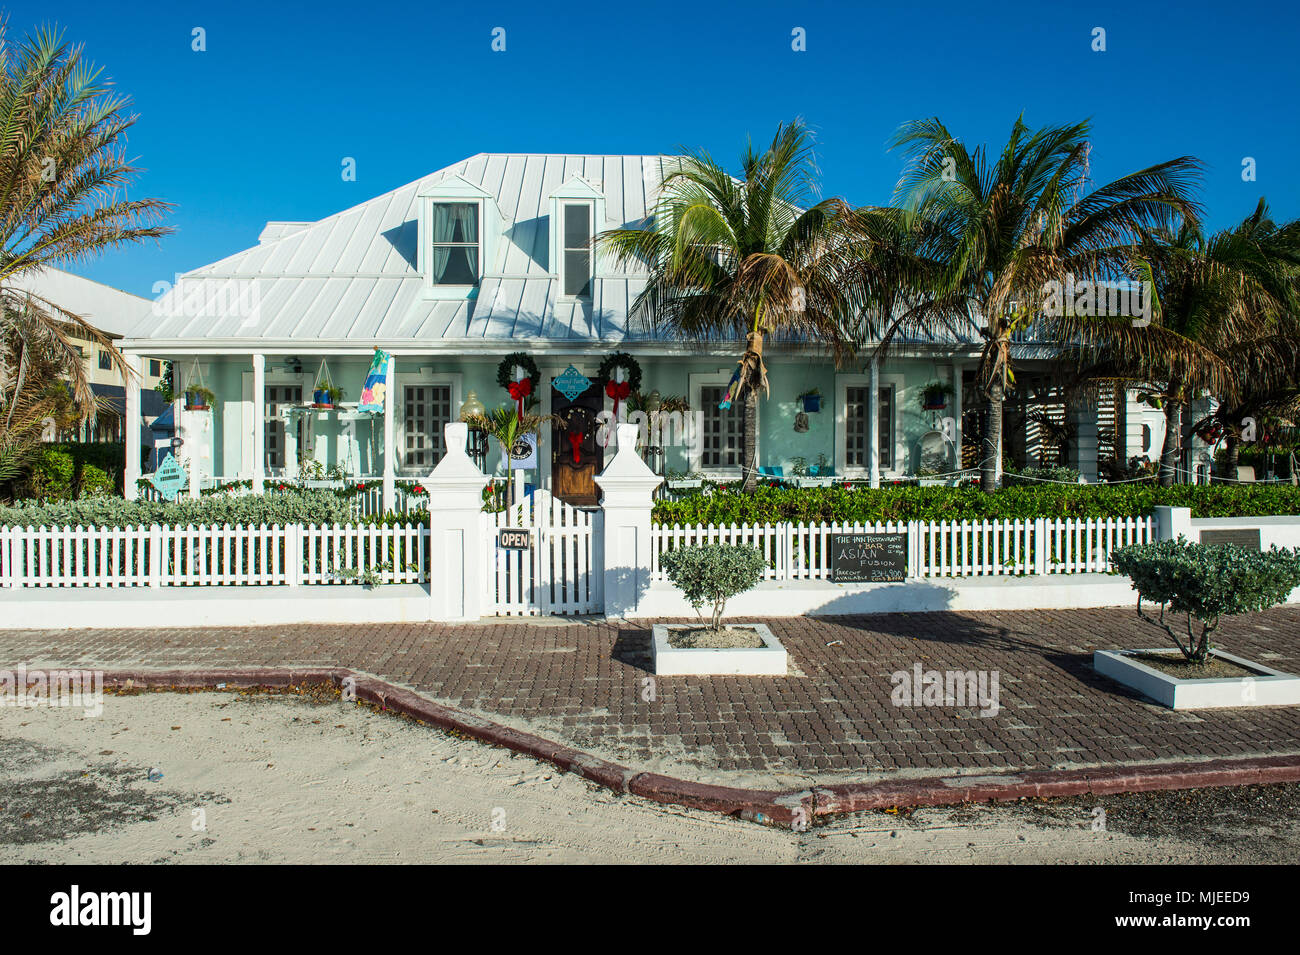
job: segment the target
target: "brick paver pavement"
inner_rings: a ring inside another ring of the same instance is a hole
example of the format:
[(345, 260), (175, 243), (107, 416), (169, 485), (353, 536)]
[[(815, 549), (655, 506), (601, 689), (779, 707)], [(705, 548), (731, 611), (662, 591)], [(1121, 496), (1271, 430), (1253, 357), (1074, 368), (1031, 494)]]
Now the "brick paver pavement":
[[(297, 626), (235, 629), (0, 631), (0, 665), (128, 667), (332, 665), (369, 672), (433, 698), (622, 763), (680, 776), (754, 782), (812, 775), (865, 777), (896, 771), (1043, 769), (1219, 757), (1300, 753), (1300, 706), (1177, 713), (1146, 702), (1091, 670), (1091, 650), (1164, 645), (1157, 634), (1127, 609), (1077, 611), (907, 614), (766, 620), (789, 650), (797, 674), (783, 678), (656, 677), (649, 695), (649, 627), (633, 623), (488, 622), (476, 625)], [(975, 707), (893, 707), (890, 674), (920, 663), (925, 670), (998, 670), (1001, 712), (981, 718)], [(1236, 653), (1282, 670), (1300, 673), (1300, 607), (1286, 607), (1225, 623), (1218, 644)]]

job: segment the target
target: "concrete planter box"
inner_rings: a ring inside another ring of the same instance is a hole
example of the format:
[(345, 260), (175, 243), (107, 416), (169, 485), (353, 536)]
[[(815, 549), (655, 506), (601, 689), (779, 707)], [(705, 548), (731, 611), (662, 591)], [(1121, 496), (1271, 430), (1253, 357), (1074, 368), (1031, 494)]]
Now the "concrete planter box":
[(1215, 708), (1248, 707), (1300, 704), (1300, 678), (1221, 651), (1216, 652), (1215, 656), (1259, 674), (1252, 678), (1183, 679), (1170, 676), (1134, 658), (1136, 654), (1167, 653), (1166, 648), (1129, 651), (1094, 651), (1094, 671), (1134, 689), (1156, 702), (1176, 710)]
[(678, 625), (654, 624), (652, 650), (654, 673), (661, 675), (786, 675), (788, 667), (787, 651), (766, 625), (753, 623), (723, 624), (731, 629), (753, 629), (763, 640), (764, 646), (760, 648), (674, 648), (667, 642), (670, 630), (694, 629), (697, 625)]

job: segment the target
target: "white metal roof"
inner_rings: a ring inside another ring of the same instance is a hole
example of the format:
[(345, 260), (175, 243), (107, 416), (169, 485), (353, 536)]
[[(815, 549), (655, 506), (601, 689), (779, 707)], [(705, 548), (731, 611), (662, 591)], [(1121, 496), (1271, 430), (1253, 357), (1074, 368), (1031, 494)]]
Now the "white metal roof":
[(141, 321), (141, 317), (149, 312), (151, 304), (149, 300), (104, 284), (50, 266), (37, 273), (22, 273), (12, 281), (13, 287), (29, 292), (57, 305), (78, 316), (99, 330), (113, 337), (120, 337)]
[[(590, 303), (557, 302), (557, 278), (548, 271), (550, 194), (577, 176), (604, 195), (606, 216), (598, 231), (644, 221), (671, 157), (640, 156), (480, 154), (314, 223), (269, 223), (256, 246), (191, 272), (130, 331), (130, 342), (260, 343), (287, 341), (377, 342), (470, 341), (485, 343), (528, 338), (570, 343), (618, 342), (628, 337), (628, 306), (644, 285), (644, 275), (597, 277)], [(416, 250), (419, 193), (449, 177), (460, 177), (492, 195), (503, 217), (503, 238), (473, 300), (448, 301), (425, 298)], [(256, 309), (216, 309), (204, 303), (237, 301), (241, 297)]]

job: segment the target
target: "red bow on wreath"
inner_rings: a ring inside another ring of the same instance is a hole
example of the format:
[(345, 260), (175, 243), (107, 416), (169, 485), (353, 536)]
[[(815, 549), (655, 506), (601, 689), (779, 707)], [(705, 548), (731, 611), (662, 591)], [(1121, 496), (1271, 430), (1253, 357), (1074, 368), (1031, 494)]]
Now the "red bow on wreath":
[(571, 446), (573, 458), (573, 462), (575, 466), (580, 464), (580, 451), (581, 445), (584, 439), (584, 434), (580, 431), (575, 432), (571, 430), (566, 432), (566, 436)]
[(518, 381), (512, 382), (508, 385), (507, 389), (512, 399), (516, 400), (517, 404), (517, 410), (518, 420), (522, 425), (523, 413), (523, 405), (524, 399), (531, 394), (531, 379), (526, 377)]
[(613, 400), (614, 404), (613, 410), (615, 419), (618, 419), (619, 413), (619, 405), (620, 401), (628, 398), (631, 392), (631, 386), (629, 381), (617, 382), (611, 379), (605, 384), (605, 394)]

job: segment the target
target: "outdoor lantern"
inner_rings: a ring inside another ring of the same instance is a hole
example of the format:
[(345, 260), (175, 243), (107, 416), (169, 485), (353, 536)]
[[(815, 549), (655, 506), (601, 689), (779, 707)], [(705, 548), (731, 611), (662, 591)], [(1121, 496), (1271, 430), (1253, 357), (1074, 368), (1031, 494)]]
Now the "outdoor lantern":
[(645, 403), (645, 410), (648, 415), (654, 415), (660, 410), (662, 403), (662, 398), (660, 393), (657, 389), (651, 391), (647, 397)]
[[(488, 434), (480, 428), (471, 425), (468, 429), (466, 452), (475, 462), (481, 470), (486, 462), (488, 447)], [(465, 401), (461, 406), (459, 417), (461, 421), (466, 421), (472, 417), (481, 416), (486, 413), (486, 408), (478, 398), (475, 391), (470, 390)]]

